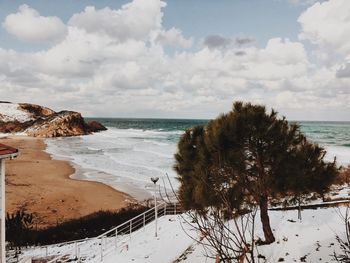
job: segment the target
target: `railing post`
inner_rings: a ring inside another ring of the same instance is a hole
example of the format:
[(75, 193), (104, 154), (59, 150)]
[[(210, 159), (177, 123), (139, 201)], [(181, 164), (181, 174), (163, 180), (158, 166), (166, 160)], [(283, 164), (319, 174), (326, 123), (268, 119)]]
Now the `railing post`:
[(166, 212), (167, 204), (165, 202), (164, 211), (164, 216), (166, 216)]
[(103, 238), (105, 237), (101, 237), (101, 263), (103, 260)]
[(80, 246), (78, 246), (78, 262), (80, 262)]
[(74, 243), (75, 247), (75, 257), (78, 258), (78, 253), (77, 246), (77, 242)]
[(174, 204), (174, 215), (176, 215), (176, 201)]
[(158, 235), (157, 231), (158, 232), (157, 220), (158, 222), (158, 207), (156, 202), (155, 205), (155, 237), (159, 236)]
[(143, 230), (145, 230), (145, 219), (146, 213), (144, 213), (143, 216)]
[(45, 253), (47, 259), (48, 256), (48, 246), (45, 247)]
[(129, 235), (131, 241), (132, 226), (132, 220), (130, 220), (130, 226)]
[(117, 239), (118, 231), (116, 228), (115, 233), (115, 247), (117, 251)]

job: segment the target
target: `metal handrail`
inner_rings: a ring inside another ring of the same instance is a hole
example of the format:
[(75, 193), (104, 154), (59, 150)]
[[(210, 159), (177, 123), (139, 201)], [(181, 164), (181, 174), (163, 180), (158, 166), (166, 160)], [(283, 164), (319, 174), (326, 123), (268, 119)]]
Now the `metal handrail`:
[[(93, 256), (102, 261), (103, 257), (110, 253), (111, 247), (115, 246), (117, 250), (117, 245), (124, 244), (130, 240), (134, 232), (155, 220), (155, 206), (146, 211), (107, 231), (101, 234), (96, 237), (86, 238), (62, 242), (50, 245), (35, 247), (34, 248), (39, 250), (37, 255), (34, 258), (38, 259), (51, 258), (47, 263), (62, 262), (66, 262), (72, 259), (72, 257), (79, 259), (83, 256), (89, 255), (92, 247), (95, 246), (99, 247), (99, 253), (97, 248)], [(159, 217), (169, 214), (178, 214), (182, 212), (177, 203), (164, 203), (157, 204), (156, 208), (158, 212)], [(62, 254), (57, 255), (57, 248), (71, 245), (73, 247), (66, 247), (67, 250)], [(11, 250), (6, 252), (11, 253)], [(32, 250), (33, 248), (27, 248)]]
[[(58, 261), (67, 256), (74, 254), (74, 250), (77, 258), (81, 258), (80, 247), (88, 241), (92, 241), (91, 245), (96, 245), (100, 246), (100, 261), (102, 261), (104, 256), (107, 255), (113, 245), (117, 248), (117, 243), (122, 242), (117, 238), (124, 238), (128, 236), (131, 238), (132, 233), (137, 230), (154, 221), (156, 219), (153, 218), (155, 207), (152, 208), (117, 226), (103, 233), (98, 236), (93, 238), (81, 239), (73, 241), (66, 242), (60, 243), (61, 246), (65, 244), (76, 244), (74, 248), (68, 251), (64, 254), (58, 256), (47, 262), (49, 263), (53, 263)], [(158, 213), (158, 217), (163, 216), (169, 213), (172, 214), (178, 214), (182, 209), (176, 209), (177, 205), (176, 203), (168, 205), (167, 203), (161, 203), (156, 206)], [(92, 256), (98, 258), (98, 252)], [(63, 262), (71, 260), (69, 257), (65, 261), (60, 261)], [(111, 239), (114, 238), (115, 240), (114, 242), (107, 239)], [(105, 245), (102, 243), (105, 239)], [(168, 211), (170, 207), (172, 210)], [(109, 236), (109, 234), (113, 234)], [(93, 242), (93, 240), (97, 242)], [(77, 244), (78, 242), (81, 244)]]
[[(138, 215), (121, 224), (117, 226), (112, 229), (105, 232), (96, 237), (85, 238), (74, 240), (68, 241), (52, 244), (53, 245), (56, 247), (61, 246), (73, 244), (100, 238), (100, 237), (105, 235), (111, 232), (117, 228), (122, 227), (122, 226), (127, 224), (139, 217), (140, 217), (149, 212), (154, 210), (154, 207), (153, 207)], [(43, 246), (34, 246), (35, 248), (40, 249), (42, 248), (43, 249), (51, 245), (45, 245)], [(24, 250), (28, 250), (34, 247), (29, 247), (27, 248), (21, 248), (22, 252)], [(13, 253), (16, 251), (14, 250), (8, 250), (7, 253)]]
[[(103, 233), (96, 237), (97, 238), (99, 238), (108, 234), (125, 225), (126, 225), (132, 221), (140, 217), (149, 212), (153, 211), (155, 208), (153, 207), (146, 211), (141, 214), (138, 215), (131, 219), (130, 219), (127, 221), (107, 231)], [(157, 210), (158, 208), (159, 204), (158, 206), (157, 204)]]

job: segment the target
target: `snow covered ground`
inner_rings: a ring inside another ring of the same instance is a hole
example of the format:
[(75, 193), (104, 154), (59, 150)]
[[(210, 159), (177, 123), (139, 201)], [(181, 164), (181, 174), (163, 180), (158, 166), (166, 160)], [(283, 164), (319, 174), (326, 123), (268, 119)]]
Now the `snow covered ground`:
[[(146, 230), (140, 230), (140, 234), (134, 239), (128, 242), (127, 242), (112, 255), (105, 259), (104, 262), (109, 263), (121, 262), (150, 263), (157, 263), (174, 262), (194, 241), (185, 233), (187, 232), (197, 237), (195, 232), (190, 231), (189, 225), (183, 225), (184, 222), (180, 216), (166, 216), (161, 218), (159, 222), (158, 237), (155, 239), (155, 227), (154, 223), (147, 225)], [(182, 230), (182, 226), (185, 228), (186, 232)]]
[[(332, 258), (333, 252), (339, 252), (339, 247), (335, 239), (336, 235), (343, 236), (345, 231), (344, 221), (341, 217), (346, 207), (336, 207), (302, 210), (302, 221), (298, 220), (297, 210), (281, 211), (269, 211), (271, 223), (276, 240), (272, 245), (257, 246), (256, 256), (260, 255), (266, 258), (256, 262), (333, 262)], [(197, 239), (199, 234), (191, 230), (191, 226), (187, 225), (182, 217), (172, 215), (159, 218), (158, 223), (158, 237), (155, 239), (155, 226), (153, 222), (130, 235), (120, 236), (115, 247), (115, 238), (107, 238), (104, 242), (111, 245), (104, 252), (102, 262), (108, 263), (121, 262), (170, 263), (179, 258), (187, 248), (192, 247), (178, 262), (190, 263), (215, 262), (215, 260), (205, 257), (203, 246), (194, 241), (188, 234)], [(89, 240), (79, 247), (79, 252), (84, 262), (101, 262), (101, 248), (99, 240)], [(74, 244), (64, 246), (48, 246), (49, 255), (65, 254), (74, 253)], [(45, 248), (27, 250), (23, 256), (30, 256), (45, 252)], [(256, 224), (256, 237), (263, 237), (259, 217), (257, 213)]]
[[(188, 225), (184, 225), (184, 222), (180, 216), (174, 215), (169, 215), (158, 218), (158, 238), (155, 237), (155, 225), (154, 221), (130, 235), (121, 236), (117, 241), (117, 246), (115, 246), (115, 239), (114, 237), (103, 240), (104, 244), (110, 244), (110, 246), (105, 246), (106, 248), (103, 253), (102, 262), (108, 263), (123, 262), (130, 262), (139, 263), (144, 262), (155, 263), (174, 262), (194, 241), (186, 234), (188, 233), (197, 238), (196, 233), (193, 233)], [(93, 239), (85, 242), (78, 243), (79, 253), (84, 262), (101, 262), (101, 253), (100, 240)], [(74, 243), (69, 245), (59, 246), (56, 245), (48, 246), (47, 250), (48, 256), (52, 256), (72, 254), (74, 258), (76, 252)], [(20, 258), (31, 257), (38, 258), (37, 255), (45, 255), (47, 248), (38, 248), (26, 250)], [(73, 261), (72, 262), (78, 262), (78, 260)]]
[[(343, 237), (345, 230), (345, 225), (339, 213), (345, 214), (345, 207), (338, 208), (324, 208), (305, 210), (302, 211), (302, 219), (300, 222), (297, 217), (297, 211), (293, 210), (285, 211), (269, 211), (271, 223), (276, 240), (273, 244), (269, 245), (259, 246), (256, 255), (261, 255), (265, 257), (265, 260), (261, 259), (259, 262), (333, 262), (332, 258), (333, 252), (339, 252), (339, 248), (335, 238), (337, 234)], [(215, 260), (206, 258), (204, 249), (202, 245), (196, 244), (193, 248), (193, 252), (187, 255), (187, 259), (181, 262), (209, 262), (207, 263), (215, 262)], [(257, 236), (263, 237), (258, 214), (257, 217)]]

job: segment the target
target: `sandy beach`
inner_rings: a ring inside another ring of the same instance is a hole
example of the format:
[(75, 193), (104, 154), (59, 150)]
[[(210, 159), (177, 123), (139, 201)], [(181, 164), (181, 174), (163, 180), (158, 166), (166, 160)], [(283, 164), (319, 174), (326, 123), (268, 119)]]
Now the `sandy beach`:
[(100, 210), (117, 210), (127, 205), (128, 201), (131, 197), (112, 188), (101, 183), (77, 180), (72, 179), (68, 177), (74, 173), (74, 168), (66, 161), (52, 160), (49, 154), (45, 153), (45, 143), (43, 139), (20, 136), (11, 136), (13, 137), (1, 138), (0, 142), (19, 149), (21, 154), (17, 159), (6, 161), (6, 211), (12, 213), (22, 208), (31, 213), (35, 213), (36, 223), (38, 227), (44, 227), (57, 224), (66, 220), (81, 217)]

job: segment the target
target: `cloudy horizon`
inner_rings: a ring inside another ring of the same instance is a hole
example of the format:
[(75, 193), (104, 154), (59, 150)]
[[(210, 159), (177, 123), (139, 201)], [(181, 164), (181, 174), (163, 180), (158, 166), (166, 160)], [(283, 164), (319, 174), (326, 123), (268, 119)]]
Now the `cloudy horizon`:
[(0, 6), (1, 27), (0, 32), (0, 100), (5, 101), (34, 103), (50, 107), (56, 110), (68, 109), (81, 112), (84, 116), (107, 117), (190, 118), (208, 119), (230, 110), (233, 101), (240, 100), (267, 105), (292, 120), (350, 121), (350, 20), (350, 0), (315, 1), (311, 0), (270, 0), (265, 6), (257, 1), (192, 1), (129, 0), (79, 1), (79, 5), (64, 1), (51, 5), (42, 0), (14, 1), (5, 0)]

